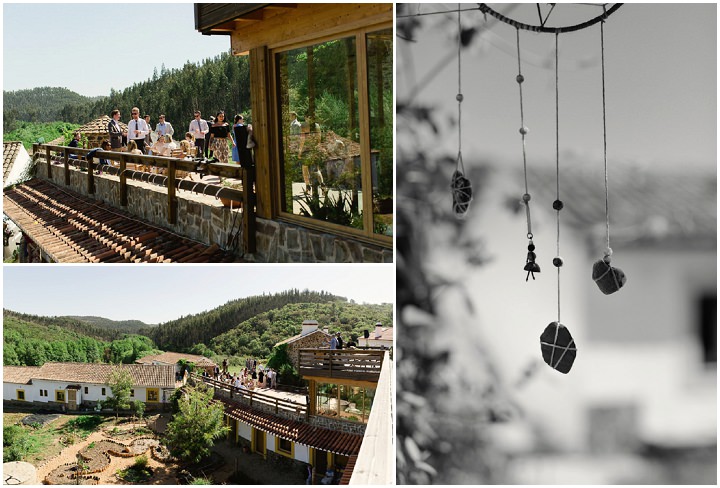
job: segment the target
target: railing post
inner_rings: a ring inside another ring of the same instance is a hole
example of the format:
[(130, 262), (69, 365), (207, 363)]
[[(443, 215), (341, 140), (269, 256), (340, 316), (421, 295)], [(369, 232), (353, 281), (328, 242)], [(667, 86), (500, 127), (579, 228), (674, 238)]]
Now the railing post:
[(120, 203), (122, 207), (127, 207), (128, 203), (127, 192), (127, 176), (126, 174), (127, 164), (124, 153), (119, 153), (120, 159), (120, 165), (119, 169), (120, 173)]
[(92, 161), (86, 158), (87, 162), (87, 168), (88, 174), (87, 178), (88, 186), (88, 193), (90, 194), (94, 194), (95, 192), (94, 178), (93, 165)]
[(256, 233), (255, 210), (255, 203), (256, 199), (254, 193), (254, 168), (242, 168), (243, 194), (242, 226), (243, 230), (243, 245), (245, 253), (256, 253)]
[(50, 150), (48, 146), (46, 146), (46, 155), (47, 171), (47, 175), (49, 180), (52, 180), (51, 173), (51, 161)]
[(168, 202), (168, 220), (170, 224), (177, 224), (177, 209), (176, 188), (175, 184), (176, 176), (176, 161), (174, 159), (168, 162), (168, 184), (167, 188)]
[(63, 149), (63, 159), (64, 169), (65, 181), (65, 185), (68, 186), (70, 185), (70, 181), (69, 158), (69, 152), (67, 147)]

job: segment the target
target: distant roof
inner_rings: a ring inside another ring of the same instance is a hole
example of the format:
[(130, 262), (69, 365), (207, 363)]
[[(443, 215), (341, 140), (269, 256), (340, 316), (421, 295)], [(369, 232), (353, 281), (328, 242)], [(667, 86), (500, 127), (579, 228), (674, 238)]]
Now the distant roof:
[(201, 355), (197, 355), (173, 352), (165, 352), (155, 355), (147, 355), (136, 360), (136, 363), (143, 364), (152, 364), (153, 361), (160, 362), (167, 364), (175, 365), (178, 361), (183, 360), (194, 363), (198, 365), (216, 365), (211, 360)]
[(28, 384), (32, 378), (34, 374), (40, 370), (40, 367), (18, 366), (3, 366), (3, 382), (7, 383)]
[(54, 260), (61, 262), (230, 262), (234, 258), (216, 245), (210, 246), (194, 241), (153, 224), (122, 210), (114, 208), (65, 188), (61, 188), (46, 180), (35, 178), (3, 193), (3, 212)]
[(375, 331), (370, 331), (370, 339), (378, 340), (382, 340), (393, 341), (393, 327), (382, 327), (380, 337), (377, 336)]
[[(717, 228), (717, 177), (715, 172), (670, 172), (651, 167), (643, 167), (609, 163), (609, 203), (611, 246), (641, 247), (650, 245), (654, 247), (681, 246), (685, 248), (716, 248)], [(605, 182), (602, 164), (591, 169), (576, 165), (563, 168), (561, 162), (560, 173), (560, 198), (564, 205), (560, 215), (561, 222), (585, 233), (589, 247), (605, 247), (604, 238), (606, 230), (605, 207)], [(556, 171), (546, 171), (531, 170), (529, 178), (531, 199), (531, 206), (541, 204), (554, 214), (552, 203), (556, 198)]]
[(20, 153), (23, 146), (22, 142), (13, 141), (3, 142), (3, 184), (6, 182), (8, 177), (17, 158)]
[(259, 411), (238, 402), (222, 399), (225, 409), (225, 413), (230, 417), (251, 425), (264, 431), (269, 432), (280, 438), (325, 451), (348, 456), (358, 453), (363, 439), (363, 435), (353, 434), (311, 426), (307, 423), (279, 417), (272, 414)]
[[(100, 134), (104, 135), (108, 133), (108, 124), (112, 119), (109, 115), (104, 115), (99, 118), (89, 122), (75, 130), (83, 134)], [(119, 120), (118, 122), (121, 128), (122, 129), (127, 130), (127, 125)]]
[(288, 343), (287, 344), (295, 342), (301, 339), (308, 338), (319, 333), (328, 338), (329, 338), (333, 335), (328, 334), (321, 330), (318, 329), (313, 331), (306, 334), (299, 334), (279, 342), (275, 344), (275, 346)]
[(49, 362), (40, 367), (3, 367), (3, 382), (18, 383), (27, 377), (26, 383), (30, 380), (46, 380), (101, 384), (106, 384), (112, 372), (117, 368), (128, 372), (133, 379), (134, 386), (141, 386), (175, 388), (175, 373), (174, 366), (168, 365), (111, 364), (89, 363), (67, 363)]

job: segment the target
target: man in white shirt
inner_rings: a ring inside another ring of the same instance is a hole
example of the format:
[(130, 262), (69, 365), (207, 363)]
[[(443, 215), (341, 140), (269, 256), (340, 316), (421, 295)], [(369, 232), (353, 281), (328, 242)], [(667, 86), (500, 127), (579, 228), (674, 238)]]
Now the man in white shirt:
[(195, 146), (198, 148), (197, 153), (198, 156), (207, 155), (207, 147), (205, 139), (205, 135), (209, 132), (209, 127), (207, 122), (201, 118), (201, 111), (194, 111), (194, 120), (190, 122), (189, 129), (188, 131), (195, 137)]
[(159, 122), (156, 126), (156, 131), (158, 134), (158, 136), (162, 136), (169, 135), (172, 137), (174, 133), (174, 129), (170, 123), (165, 121), (165, 115), (161, 114), (159, 117)]
[(145, 121), (139, 117), (139, 108), (133, 107), (131, 111), (132, 117), (131, 121), (128, 122), (128, 140), (134, 140), (136, 143), (139, 150), (144, 154), (145, 142), (145, 137), (150, 133), (150, 129)]

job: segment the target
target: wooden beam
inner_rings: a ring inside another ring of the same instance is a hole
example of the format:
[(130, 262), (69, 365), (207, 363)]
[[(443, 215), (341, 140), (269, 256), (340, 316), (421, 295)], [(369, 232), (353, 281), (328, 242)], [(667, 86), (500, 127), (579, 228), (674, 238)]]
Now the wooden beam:
[(256, 169), (255, 173), (256, 195), (256, 212), (258, 216), (268, 219), (273, 218), (275, 211), (273, 207), (272, 190), (273, 186), (271, 172), (272, 166), (271, 161), (275, 161), (274, 149), (274, 132), (269, 129), (275, 125), (275, 118), (272, 114), (270, 107), (271, 105), (269, 71), (269, 51), (263, 47), (253, 49), (250, 53), (251, 91), (251, 101), (253, 133), (257, 144), (254, 150)]
[(276, 10), (277, 14), (262, 21), (236, 30), (232, 35), (231, 41), (232, 51), (235, 54), (247, 52), (256, 47), (264, 46), (275, 48), (310, 42), (323, 37), (334, 36), (375, 25), (386, 24), (392, 27), (393, 15), (393, 4), (346, 4), (299, 4), (296, 9)]

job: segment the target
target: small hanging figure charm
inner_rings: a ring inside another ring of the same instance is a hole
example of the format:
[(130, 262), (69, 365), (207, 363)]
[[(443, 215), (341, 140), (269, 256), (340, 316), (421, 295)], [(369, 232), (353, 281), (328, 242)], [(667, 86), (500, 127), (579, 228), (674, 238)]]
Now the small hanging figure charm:
[(540, 337), (541, 349), (542, 355), (545, 362), (554, 369), (566, 375), (571, 369), (576, 357), (577, 349), (574, 340), (566, 327), (562, 324), (558, 322), (551, 322), (546, 328)]
[(592, 271), (592, 278), (596, 283), (601, 291), (606, 295), (612, 294), (624, 286), (627, 280), (625, 273), (621, 269), (613, 267), (610, 264), (612, 251), (609, 247), (605, 252), (604, 258), (594, 263)]
[(468, 210), (470, 203), (472, 200), (472, 188), (470, 180), (465, 177), (459, 169), (453, 173), (451, 184), (453, 203), (453, 212), (457, 218), (464, 218)]
[(539, 265), (535, 262), (536, 258), (536, 254), (534, 253), (535, 247), (531, 239), (529, 246), (528, 247), (528, 252), (526, 260), (526, 264), (524, 270), (528, 272), (526, 278), (526, 282), (528, 281), (531, 274), (534, 281), (535, 279), (534, 273), (539, 273), (540, 269)]

